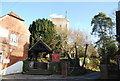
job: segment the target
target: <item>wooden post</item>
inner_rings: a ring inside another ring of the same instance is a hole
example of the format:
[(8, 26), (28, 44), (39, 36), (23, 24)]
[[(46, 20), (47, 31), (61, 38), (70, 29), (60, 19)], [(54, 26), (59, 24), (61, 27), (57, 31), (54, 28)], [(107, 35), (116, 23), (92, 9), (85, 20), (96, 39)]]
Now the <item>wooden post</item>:
[(119, 48), (118, 52), (120, 55), (119, 51), (120, 53), (120, 11), (116, 11), (116, 35), (117, 33), (116, 38), (119, 43)]
[(116, 32), (117, 36), (117, 40), (120, 44), (120, 11), (116, 11)]
[(84, 58), (83, 62), (82, 67), (84, 67), (85, 63), (87, 50), (88, 44), (86, 44), (86, 45), (85, 51)]

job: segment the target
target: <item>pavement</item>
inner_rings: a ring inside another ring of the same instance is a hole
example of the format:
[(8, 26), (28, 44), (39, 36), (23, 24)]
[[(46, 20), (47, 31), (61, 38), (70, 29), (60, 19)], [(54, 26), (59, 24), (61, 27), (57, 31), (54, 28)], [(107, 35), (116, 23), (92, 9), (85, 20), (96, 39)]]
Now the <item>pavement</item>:
[(4, 75), (0, 77), (1, 81), (89, 81), (87, 80), (91, 81), (90, 80), (92, 81), (96, 79), (100, 79), (100, 74), (101, 76), (100, 72), (94, 72), (80, 76), (70, 76), (56, 75), (30, 75), (22, 74), (18, 74)]

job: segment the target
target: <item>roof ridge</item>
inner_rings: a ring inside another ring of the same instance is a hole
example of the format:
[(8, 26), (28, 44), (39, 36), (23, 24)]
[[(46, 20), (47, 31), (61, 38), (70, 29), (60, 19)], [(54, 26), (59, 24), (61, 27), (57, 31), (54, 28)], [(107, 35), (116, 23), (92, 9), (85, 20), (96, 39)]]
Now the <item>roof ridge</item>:
[(41, 39), (39, 39), (29, 50), (30, 52), (33, 48), (34, 50), (34, 48), (37, 44), (41, 43), (45, 49), (46, 49), (50, 52), (52, 52), (52, 49)]
[(22, 18), (12, 11), (11, 12), (6, 15), (8, 15), (18, 19), (22, 21), (24, 21)]

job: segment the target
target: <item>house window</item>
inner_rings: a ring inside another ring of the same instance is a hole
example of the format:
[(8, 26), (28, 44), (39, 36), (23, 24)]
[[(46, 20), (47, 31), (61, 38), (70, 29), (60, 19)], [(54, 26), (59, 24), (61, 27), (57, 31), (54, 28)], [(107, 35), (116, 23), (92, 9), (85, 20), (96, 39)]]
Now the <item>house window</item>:
[(18, 41), (18, 34), (11, 33), (10, 38), (10, 44), (13, 45), (17, 45)]

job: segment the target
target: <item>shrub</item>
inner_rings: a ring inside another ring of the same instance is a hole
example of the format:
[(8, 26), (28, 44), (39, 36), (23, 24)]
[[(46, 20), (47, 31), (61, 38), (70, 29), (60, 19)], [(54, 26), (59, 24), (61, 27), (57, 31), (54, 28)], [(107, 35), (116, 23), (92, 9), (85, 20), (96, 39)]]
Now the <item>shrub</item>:
[(86, 66), (87, 67), (90, 69), (95, 70), (93, 71), (98, 70), (99, 70), (100, 62), (100, 60), (95, 58), (89, 58), (90, 60), (89, 64), (87, 61)]

